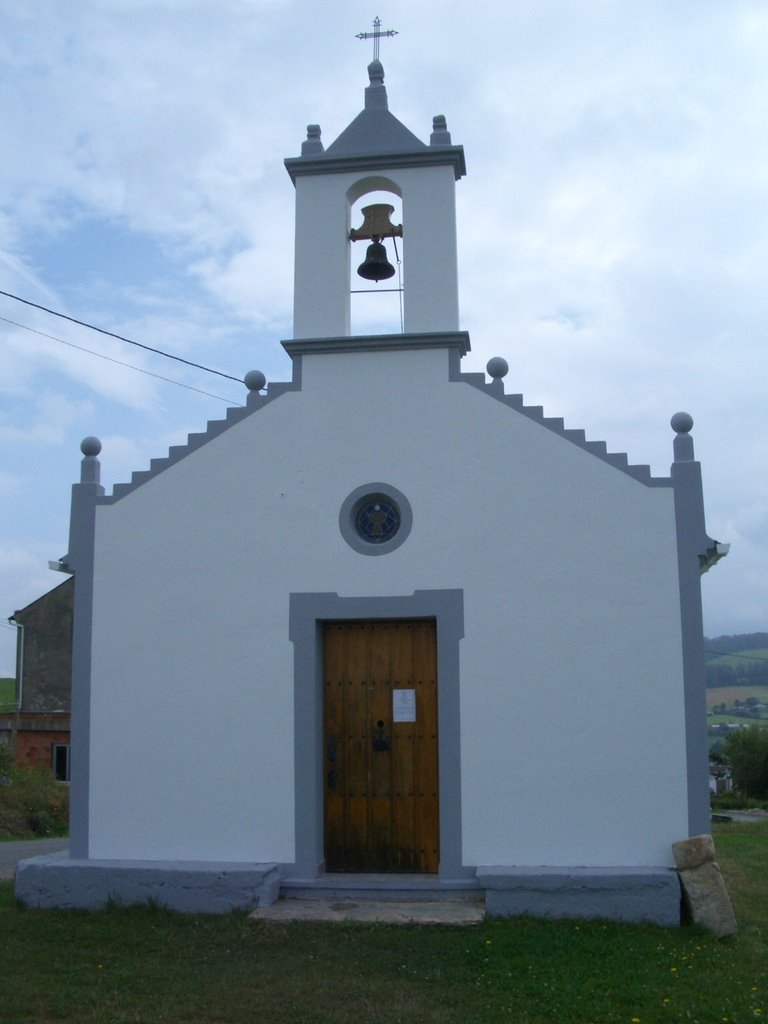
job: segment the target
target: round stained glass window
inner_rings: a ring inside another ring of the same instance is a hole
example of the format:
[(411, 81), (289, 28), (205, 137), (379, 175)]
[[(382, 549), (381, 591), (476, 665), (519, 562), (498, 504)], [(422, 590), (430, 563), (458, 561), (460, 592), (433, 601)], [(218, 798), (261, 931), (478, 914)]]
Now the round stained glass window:
[(371, 556), (384, 555), (396, 550), (409, 536), (413, 521), (413, 515), (409, 501), (403, 493), (388, 483), (378, 481), (361, 486), (352, 491), (342, 503), (339, 514), (339, 529), (345, 541), (359, 554)]
[(354, 522), (355, 528), (360, 537), (365, 541), (372, 544), (383, 544), (393, 539), (399, 530), (401, 523), (401, 518), (399, 508), (391, 498), (381, 494), (367, 496), (358, 503), (355, 511)]

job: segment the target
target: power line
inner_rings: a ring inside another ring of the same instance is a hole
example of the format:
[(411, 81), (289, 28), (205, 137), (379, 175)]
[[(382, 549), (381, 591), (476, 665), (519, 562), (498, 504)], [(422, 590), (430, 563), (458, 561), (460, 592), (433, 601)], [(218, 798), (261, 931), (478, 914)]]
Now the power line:
[(0, 290), (0, 294), (52, 315), (66, 320), (86, 328), (165, 357), (185, 364), (192, 367), (241, 383), (241, 379), (158, 349), (109, 331), (20, 297), (12, 293)]
[(226, 402), (228, 404), (241, 405), (243, 404), (183, 383), (125, 362), (65, 340), (4, 317), (0, 316), (0, 320), (25, 330), (55, 341), (67, 346), (146, 375), (167, 382), (194, 392)]

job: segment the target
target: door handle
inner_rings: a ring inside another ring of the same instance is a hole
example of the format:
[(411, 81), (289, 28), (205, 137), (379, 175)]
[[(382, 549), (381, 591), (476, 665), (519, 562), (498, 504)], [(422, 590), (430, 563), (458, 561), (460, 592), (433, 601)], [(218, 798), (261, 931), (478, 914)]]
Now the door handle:
[(389, 750), (390, 746), (389, 740), (386, 733), (383, 719), (378, 721), (374, 730), (372, 743), (374, 751), (380, 752)]

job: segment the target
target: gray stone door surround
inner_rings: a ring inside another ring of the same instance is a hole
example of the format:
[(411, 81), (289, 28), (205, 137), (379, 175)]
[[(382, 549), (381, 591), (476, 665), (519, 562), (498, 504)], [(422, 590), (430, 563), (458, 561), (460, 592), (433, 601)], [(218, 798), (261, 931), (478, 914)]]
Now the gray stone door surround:
[(290, 595), (289, 637), (294, 646), (295, 831), (296, 839), (296, 863), (283, 869), (299, 878), (316, 879), (323, 871), (324, 828), (323, 813), (323, 738), (322, 623), (335, 620), (376, 619), (435, 619), (437, 628), (440, 837), (440, 881), (448, 881), (474, 877), (474, 868), (462, 865), (461, 813), (459, 645), (463, 635), (463, 590), (416, 590), (411, 596), (343, 598), (334, 593), (295, 593)]

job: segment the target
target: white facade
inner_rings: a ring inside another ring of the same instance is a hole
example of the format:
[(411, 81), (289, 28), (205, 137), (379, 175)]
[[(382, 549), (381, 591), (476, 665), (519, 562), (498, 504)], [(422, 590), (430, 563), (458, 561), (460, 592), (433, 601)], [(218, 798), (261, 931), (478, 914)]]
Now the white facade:
[[(301, 390), (285, 394), (119, 500), (96, 508), (91, 735), (90, 857), (293, 862), (294, 841), (293, 651), (288, 635), (289, 594), (331, 591), (343, 597), (399, 596), (419, 590), (459, 589), (464, 595), (465, 637), (461, 645), (462, 858), (465, 865), (670, 865), (670, 841), (687, 833), (686, 742), (673, 490), (646, 486), (463, 381), (449, 381), (447, 349), (303, 356)], [(399, 549), (372, 559), (353, 551), (339, 531), (338, 510), (351, 490), (372, 480), (389, 482), (406, 495), (413, 510), (413, 531)]]
[[(504, 392), (505, 361), (491, 359), (485, 376), (460, 372), (469, 337), (459, 331), (454, 186), (465, 164), (439, 115), (427, 147), (388, 112), (381, 65), (372, 63), (365, 109), (326, 151), (314, 125), (299, 157), (285, 162), (296, 188), (295, 339), (284, 344), (293, 361), (293, 381), (268, 385), (256, 370), (246, 376), (249, 402), (106, 496), (99, 484), (98, 440), (84, 440), (81, 483), (74, 486), (68, 568), (75, 573), (71, 854), (68, 860), (18, 874), (17, 893), (34, 905), (92, 905), (114, 893), (127, 900), (160, 898), (182, 909), (224, 909), (276, 898), (280, 885), (325, 883), (323, 789), (336, 784), (323, 718), (323, 622), (405, 620), (434, 622), (436, 640), (435, 813), (436, 886), (484, 891), (494, 913), (584, 914), (675, 923), (680, 908), (670, 844), (708, 828), (706, 730), (699, 576), (719, 550), (705, 533), (700, 478), (686, 413), (674, 416), (675, 458), (670, 478), (656, 478)], [(349, 337), (349, 208), (360, 196), (383, 187), (402, 197), (406, 244), (405, 334)], [(359, 495), (390, 498), (399, 532), (383, 543), (355, 518)]]

